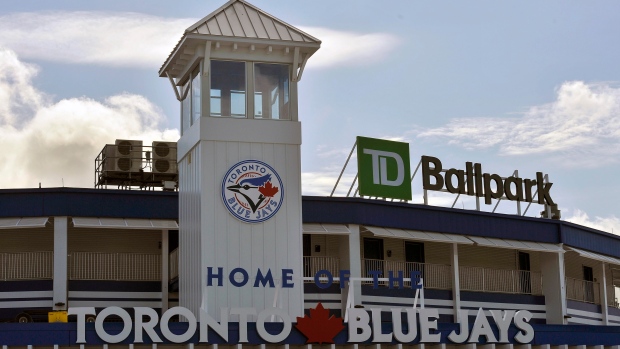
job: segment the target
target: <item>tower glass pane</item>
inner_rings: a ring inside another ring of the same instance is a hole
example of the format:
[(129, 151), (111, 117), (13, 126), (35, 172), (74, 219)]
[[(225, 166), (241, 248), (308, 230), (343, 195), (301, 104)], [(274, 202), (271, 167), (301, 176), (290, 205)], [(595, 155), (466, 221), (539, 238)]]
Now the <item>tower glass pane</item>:
[(221, 116), (246, 117), (246, 85), (245, 62), (223, 61), (211, 60), (211, 80), (210, 103), (210, 112), (211, 116)]
[(255, 103), (255, 118), (286, 119), (290, 118), (289, 74), (289, 66), (281, 64), (254, 63), (254, 83), (255, 89), (254, 93)]
[[(191, 104), (191, 97), (188, 93), (184, 100), (182, 100), (181, 107), (181, 123), (182, 133), (183, 133), (188, 130), (190, 126)], [(189, 80), (182, 86), (182, 91), (184, 91), (188, 88), (190, 83)]]
[(198, 67), (191, 76), (193, 76), (191, 85), (192, 93), (192, 124), (200, 117), (201, 113), (201, 88), (200, 73)]

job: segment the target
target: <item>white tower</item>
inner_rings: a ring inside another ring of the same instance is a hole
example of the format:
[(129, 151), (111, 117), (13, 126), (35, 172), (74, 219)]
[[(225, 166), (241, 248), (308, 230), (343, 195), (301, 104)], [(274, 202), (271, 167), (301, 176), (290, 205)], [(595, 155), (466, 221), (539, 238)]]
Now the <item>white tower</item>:
[[(303, 314), (302, 257), (301, 177), (300, 156), (301, 125), (298, 120), (297, 85), (307, 60), (320, 46), (320, 41), (242, 0), (232, 0), (187, 29), (159, 72), (161, 77), (168, 77), (181, 104), (182, 135), (178, 143), (180, 246), (179, 304), (197, 314), (201, 307), (218, 320), (221, 307), (249, 307), (259, 311), (273, 306), (274, 301), (293, 318)], [(269, 271), (275, 287), (270, 287)], [(263, 279), (256, 281), (259, 269)]]

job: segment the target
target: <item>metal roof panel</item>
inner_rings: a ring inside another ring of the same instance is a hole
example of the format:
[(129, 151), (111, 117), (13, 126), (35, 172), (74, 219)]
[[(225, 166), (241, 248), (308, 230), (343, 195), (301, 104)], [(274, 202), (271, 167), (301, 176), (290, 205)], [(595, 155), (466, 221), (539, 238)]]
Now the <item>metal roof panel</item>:
[(48, 221), (49, 217), (18, 217), (14, 218), (0, 218), (0, 229), (23, 228), (36, 228), (45, 227)]
[(583, 250), (576, 248), (568, 246), (566, 246), (569, 251), (577, 252), (580, 256), (600, 261), (617, 265), (620, 265), (620, 259), (588, 251)]
[(324, 224), (315, 223), (311, 224), (302, 224), (303, 234), (325, 234), (342, 235), (346, 235), (351, 234), (347, 226), (342, 224)]
[(518, 241), (518, 240), (505, 239), (485, 237), (473, 236), (467, 236), (470, 240), (474, 241), (477, 245), (490, 247), (503, 248), (517, 249), (526, 250), (548, 252), (562, 252), (563, 250), (559, 245), (539, 242)]
[(400, 238), (408, 240), (430, 241), (435, 242), (469, 244), (473, 244), (473, 242), (462, 236), (447, 234), (427, 232), (422, 231), (408, 230), (388, 228), (389, 229), (378, 227), (366, 226), (364, 227), (376, 236), (379, 236), (391, 238)]

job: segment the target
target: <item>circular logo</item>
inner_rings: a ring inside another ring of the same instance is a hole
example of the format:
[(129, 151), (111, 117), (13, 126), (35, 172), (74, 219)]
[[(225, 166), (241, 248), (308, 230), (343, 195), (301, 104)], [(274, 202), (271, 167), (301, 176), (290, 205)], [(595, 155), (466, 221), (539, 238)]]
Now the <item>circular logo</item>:
[(259, 223), (267, 220), (274, 216), (282, 205), (283, 199), (283, 187), (281, 179), (277, 173), (272, 167), (265, 163), (257, 160), (246, 160), (238, 163), (231, 167), (225, 175), (223, 179), (221, 189), (223, 202), (226, 207), (233, 216), (242, 221), (249, 223)]

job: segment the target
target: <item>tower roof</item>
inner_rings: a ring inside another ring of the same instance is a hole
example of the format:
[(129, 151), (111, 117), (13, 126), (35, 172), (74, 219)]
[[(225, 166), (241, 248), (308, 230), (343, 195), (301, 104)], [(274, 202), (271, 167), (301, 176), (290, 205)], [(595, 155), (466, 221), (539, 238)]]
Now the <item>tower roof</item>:
[(244, 0), (230, 0), (218, 9), (200, 20), (185, 30), (184, 34), (160, 69), (159, 74), (164, 77), (167, 73), (172, 77), (178, 77), (184, 70), (185, 62), (191, 59), (198, 44), (210, 41), (219, 44), (231, 44), (243, 46), (253, 45), (252, 49), (269, 47), (290, 48), (298, 47), (301, 53), (310, 56), (320, 47), (321, 41), (297, 28), (267, 13)]
[(186, 29), (185, 33), (207, 34), (211, 35), (247, 38), (255, 38), (287, 41), (316, 43), (321, 44), (319, 40), (300, 30), (250, 4), (243, 0), (231, 0), (218, 9)]

